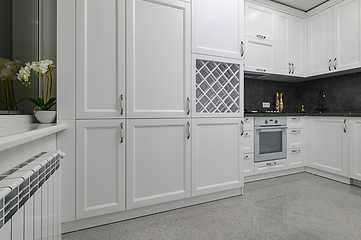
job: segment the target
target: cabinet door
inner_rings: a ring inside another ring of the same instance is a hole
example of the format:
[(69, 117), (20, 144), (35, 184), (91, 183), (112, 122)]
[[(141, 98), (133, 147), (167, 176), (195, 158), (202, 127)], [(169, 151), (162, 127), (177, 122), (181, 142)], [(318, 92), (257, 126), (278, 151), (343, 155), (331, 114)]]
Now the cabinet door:
[(241, 132), (240, 125), (241, 119), (193, 119), (192, 136), (192, 195), (194, 196), (232, 189), (243, 187), (243, 156), (241, 144)]
[(254, 174), (254, 153), (245, 153), (244, 156), (243, 168), (244, 170), (244, 177), (249, 176), (255, 175)]
[(192, 59), (192, 64), (194, 71), (192, 86), (192, 116), (197, 117), (242, 117), (244, 112), (243, 107), (243, 89), (244, 83), (243, 64), (243, 60), (229, 59), (216, 57), (196, 54), (193, 54)]
[(360, 0), (347, 0), (338, 4), (333, 7), (333, 25), (333, 38), (334, 42), (333, 63), (332, 70), (344, 70), (359, 67), (361, 66), (361, 5)]
[[(276, 18), (277, 12), (274, 10), (256, 4), (250, 3), (246, 1), (245, 4), (245, 35), (248, 36), (258, 38), (263, 40), (276, 41)], [(246, 56), (250, 53), (246, 53), (245, 52)]]
[(190, 46), (191, 42), (190, 37), (190, 4), (176, 0), (153, 1), (139, 0), (126, 0), (127, 22), (126, 20), (127, 28), (126, 34), (127, 44), (127, 117), (132, 118), (154, 118), (185, 117), (189, 115), (188, 100), (190, 97), (190, 55), (191, 51)]
[(350, 177), (361, 181), (361, 147), (360, 149), (361, 143), (361, 119), (359, 118), (350, 118), (349, 125), (349, 177)]
[(125, 155), (124, 133), (124, 120), (85, 120), (76, 122), (76, 144), (77, 148), (76, 155), (76, 218), (79, 219), (120, 211), (125, 209)]
[(306, 160), (305, 153), (306, 155), (304, 148), (293, 148), (287, 150), (287, 169), (302, 167), (306, 166)]
[(332, 7), (309, 18), (308, 19), (308, 75), (311, 76), (331, 72), (332, 56), (332, 48), (333, 44), (332, 37)]
[(254, 38), (245, 36), (245, 42), (245, 70), (263, 73), (276, 73), (276, 47), (275, 42), (271, 41)]
[(346, 118), (330, 117), (309, 117), (309, 166), (324, 171), (348, 177), (348, 147), (347, 120)]
[(243, 139), (243, 145), (242, 143), (243, 148), (243, 152), (246, 153), (250, 153), (254, 152), (254, 131), (246, 130), (244, 130), (243, 136), (242, 141)]
[(226, 1), (212, 0), (194, 0), (192, 4), (193, 46), (193, 52), (198, 53), (233, 58), (243, 58), (244, 32), (244, 0), (230, 0)]
[(89, 118), (120, 118), (125, 116), (123, 106), (125, 87), (125, 0), (110, 0), (106, 1), (92, 0), (80, 0), (76, 2), (76, 103), (76, 119)]
[(127, 120), (127, 177), (126, 208), (129, 209), (171, 201), (185, 198), (191, 196), (190, 182), (191, 178), (190, 171), (190, 158), (191, 154), (190, 149), (190, 123), (185, 119), (149, 119), (145, 120), (139, 119)]

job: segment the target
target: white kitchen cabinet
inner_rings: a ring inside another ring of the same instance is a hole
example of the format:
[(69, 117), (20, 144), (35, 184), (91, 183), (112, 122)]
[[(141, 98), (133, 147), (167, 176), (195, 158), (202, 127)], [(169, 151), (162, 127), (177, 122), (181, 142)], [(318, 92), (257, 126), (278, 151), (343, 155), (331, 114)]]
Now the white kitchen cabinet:
[(273, 160), (269, 161), (261, 162), (254, 163), (254, 170), (256, 175), (259, 174), (261, 174), (275, 172), (288, 169), (287, 168), (287, 160), (285, 159), (281, 159), (277, 160)]
[(244, 0), (230, 0), (226, 1), (212, 0), (194, 0), (192, 3), (192, 35), (193, 41), (192, 52), (197, 53), (239, 59), (243, 58), (244, 48)]
[(287, 130), (287, 139), (288, 145), (287, 143), (287, 148), (291, 148), (304, 147), (305, 145), (305, 138), (306, 134), (304, 129), (302, 128), (290, 128), (288, 129)]
[(306, 56), (306, 20), (286, 14), (280, 13), (279, 12), (277, 21), (278, 25), (277, 52), (277, 73), (285, 75), (301, 76), (301, 77), (305, 76), (306, 70), (305, 62)]
[(250, 153), (254, 152), (254, 131), (248, 130), (244, 130), (243, 135), (243, 145), (242, 143), (243, 148), (243, 152), (246, 153)]
[(125, 209), (125, 140), (124, 135), (125, 125), (124, 120), (78, 120), (76, 123), (76, 144), (77, 148), (76, 155), (76, 218), (80, 219), (119, 211)]
[(338, 71), (361, 67), (361, 0), (346, 0), (339, 3), (333, 7), (333, 48), (333, 70)]
[(209, 118), (220, 117), (235, 117), (239, 118), (243, 116), (244, 110), (243, 104), (244, 86), (243, 60), (233, 59), (218, 57), (196, 54), (192, 54), (192, 67), (194, 70), (192, 85), (191, 112), (193, 117), (205, 117)]
[(232, 189), (243, 187), (243, 155), (241, 145), (241, 119), (236, 118), (232, 119), (192, 119), (192, 196), (207, 194)]
[(332, 57), (332, 46), (333, 42), (332, 40), (333, 36), (332, 27), (333, 29), (332, 20), (332, 8), (329, 8), (315, 15), (308, 18), (308, 75), (310, 76), (322, 74), (327, 73), (331, 71)]
[(276, 63), (277, 59), (276, 42), (245, 36), (245, 70), (250, 71), (268, 74), (276, 72)]
[(80, 0), (76, 2), (76, 41), (76, 116), (77, 119), (102, 118), (124, 118), (125, 114), (124, 110), (125, 90), (125, 1), (119, 0), (100, 1), (96, 0)]
[(129, 209), (181, 199), (191, 196), (191, 165), (191, 153), (190, 149), (192, 136), (191, 135), (191, 123), (185, 119), (131, 119), (127, 121), (127, 129), (126, 184), (126, 208)]
[(306, 120), (307, 121), (305, 117), (287, 117), (287, 127), (290, 128), (305, 128), (306, 124)]
[(249, 130), (253, 131), (254, 129), (254, 117), (246, 117), (242, 120), (243, 122), (243, 130)]
[(254, 153), (244, 153), (244, 157), (243, 166), (244, 177), (250, 176), (254, 175)]
[(309, 117), (309, 167), (328, 172), (343, 176), (348, 177), (348, 128), (347, 118), (337, 117)]
[(360, 22), (361, 18), (361, 5), (360, 0), (346, 0), (337, 4), (331, 8), (329, 8), (313, 16), (308, 19), (308, 31), (309, 35), (308, 46), (308, 72), (310, 76), (360, 67), (361, 65), (361, 26)]
[(127, 118), (156, 118), (187, 117), (190, 113), (189, 105), (190, 97), (190, 69), (191, 65), (190, 60), (191, 49), (190, 28), (191, 24), (190, 11), (190, 3), (174, 0), (158, 0), (154, 1), (138, 0), (126, 0), (126, 36), (127, 46), (126, 50), (127, 60), (127, 87), (126, 108)]
[[(272, 9), (261, 6), (257, 4), (252, 3), (245, 1), (245, 35), (250, 37), (257, 38), (261, 40), (275, 41), (277, 34), (277, 24), (276, 24), (278, 12)], [(248, 49), (246, 47), (247, 51), (248, 53)], [(246, 54), (247, 57), (247, 53)]]
[(349, 118), (349, 177), (352, 178), (356, 179), (361, 181), (361, 147), (360, 149), (361, 143), (361, 118)]

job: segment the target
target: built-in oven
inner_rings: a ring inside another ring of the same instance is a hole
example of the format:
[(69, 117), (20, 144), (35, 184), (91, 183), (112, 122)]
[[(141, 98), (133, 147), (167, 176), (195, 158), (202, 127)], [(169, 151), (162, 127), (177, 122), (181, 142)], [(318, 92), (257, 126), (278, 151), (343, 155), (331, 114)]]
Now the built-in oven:
[(255, 117), (255, 150), (254, 161), (259, 162), (278, 159), (283, 159), (287, 157), (287, 117)]

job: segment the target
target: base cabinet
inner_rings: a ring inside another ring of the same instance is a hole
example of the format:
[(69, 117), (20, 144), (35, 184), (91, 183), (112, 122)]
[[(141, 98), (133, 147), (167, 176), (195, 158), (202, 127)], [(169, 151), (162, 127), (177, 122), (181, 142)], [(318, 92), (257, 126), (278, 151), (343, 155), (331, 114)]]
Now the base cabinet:
[(293, 148), (287, 150), (287, 169), (302, 167), (304, 167), (308, 164), (306, 164), (306, 160), (305, 149), (303, 148)]
[(191, 155), (190, 148), (191, 144), (190, 133), (190, 122), (185, 119), (135, 119), (127, 121), (127, 134), (126, 183), (126, 208), (129, 209), (181, 199), (191, 196), (190, 181), (190, 159)]
[(354, 119), (350, 118), (349, 123), (349, 177), (352, 178), (356, 179), (361, 181), (361, 147), (360, 149), (361, 143), (361, 118), (356, 118)]
[(194, 196), (243, 187), (243, 155), (241, 152), (241, 119), (237, 118), (232, 119), (193, 119), (192, 125), (192, 195)]
[(254, 168), (255, 174), (261, 174), (279, 171), (288, 169), (287, 168), (287, 159), (282, 159), (278, 160), (274, 160), (256, 163), (254, 164)]
[(309, 117), (309, 167), (343, 176), (348, 177), (348, 129), (347, 118), (335, 117)]
[(254, 153), (244, 153), (244, 157), (243, 166), (244, 177), (249, 176), (251, 176), (255, 174), (254, 165)]
[(77, 145), (76, 155), (76, 219), (84, 218), (125, 210), (125, 144), (122, 138), (124, 127), (124, 120), (80, 120), (76, 122), (76, 147)]

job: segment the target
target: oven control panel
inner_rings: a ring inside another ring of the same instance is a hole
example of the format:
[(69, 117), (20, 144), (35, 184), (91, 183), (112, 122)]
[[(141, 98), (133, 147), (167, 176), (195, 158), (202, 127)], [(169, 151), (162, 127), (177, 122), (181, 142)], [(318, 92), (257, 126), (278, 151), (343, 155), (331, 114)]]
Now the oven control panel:
[(255, 117), (255, 126), (283, 126), (287, 125), (287, 118), (285, 117)]

